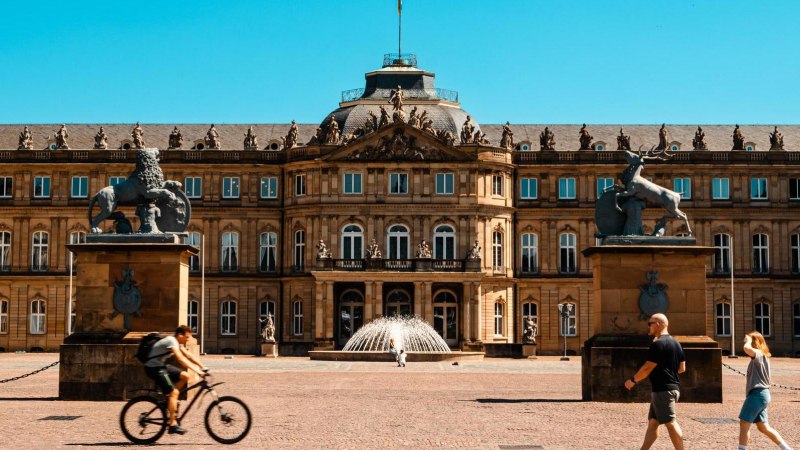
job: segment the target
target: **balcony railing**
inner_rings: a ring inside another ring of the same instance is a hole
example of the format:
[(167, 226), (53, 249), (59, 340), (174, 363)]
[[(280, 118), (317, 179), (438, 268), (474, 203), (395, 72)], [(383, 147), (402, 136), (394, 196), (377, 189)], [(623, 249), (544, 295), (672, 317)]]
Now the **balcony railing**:
[(481, 260), (431, 259), (343, 259), (323, 258), (316, 261), (316, 270), (335, 271), (382, 271), (405, 272), (477, 272), (481, 270)]
[[(432, 89), (408, 89), (404, 90), (404, 99), (433, 99), (437, 98), (446, 101), (457, 103), (459, 96), (458, 91), (443, 88), (436, 88)], [(346, 90), (341, 92), (341, 102), (345, 103), (357, 100), (363, 96), (365, 92), (364, 88)], [(375, 90), (378, 98), (383, 97), (389, 99), (390, 90), (386, 89)], [(371, 94), (372, 99), (376, 94)]]

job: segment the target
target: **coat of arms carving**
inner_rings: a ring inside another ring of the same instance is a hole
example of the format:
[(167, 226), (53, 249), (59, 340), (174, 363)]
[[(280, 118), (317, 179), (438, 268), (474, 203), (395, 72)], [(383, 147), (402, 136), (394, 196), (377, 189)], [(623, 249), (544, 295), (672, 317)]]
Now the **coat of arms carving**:
[(112, 318), (120, 314), (124, 314), (124, 328), (130, 331), (130, 315), (134, 315), (137, 317), (141, 317), (140, 307), (142, 302), (141, 293), (135, 282), (132, 278), (134, 273), (133, 269), (123, 269), (122, 275), (123, 281), (115, 281), (114, 286), (115, 286), (113, 304), (115, 310), (112, 314)]
[(641, 291), (639, 299), (639, 305), (641, 312), (640, 318), (645, 319), (657, 313), (665, 313), (669, 305), (666, 291), (668, 287), (665, 283), (658, 283), (659, 272), (655, 271), (651, 271), (646, 273), (648, 282), (639, 286)]

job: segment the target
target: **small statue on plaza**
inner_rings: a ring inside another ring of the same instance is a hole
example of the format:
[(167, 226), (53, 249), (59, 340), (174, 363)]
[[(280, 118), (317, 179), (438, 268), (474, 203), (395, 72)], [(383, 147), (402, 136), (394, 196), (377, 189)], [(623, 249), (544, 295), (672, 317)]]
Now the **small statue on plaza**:
[(244, 143), (243, 141), (244, 150), (258, 150), (258, 138), (253, 132), (252, 126), (250, 126), (247, 131), (244, 135)]
[(69, 136), (67, 129), (65, 124), (62, 124), (60, 128), (56, 133), (55, 137), (56, 141), (56, 149), (70, 149), (66, 141)]
[(283, 143), (283, 149), (291, 149), (297, 145), (298, 132), (298, 128), (295, 120), (292, 120), (289, 130), (285, 139)]
[(470, 260), (480, 260), (481, 258), (481, 247), (478, 240), (475, 240), (473, 246), (469, 251), (467, 255), (467, 259)]
[(416, 258), (423, 259), (431, 259), (432, 255), (431, 251), (427, 242), (423, 239), (418, 246), (416, 254)]
[(330, 250), (328, 248), (324, 242), (324, 240), (320, 239), (317, 245), (317, 259), (328, 259), (332, 257)]
[(538, 333), (538, 326), (535, 320), (531, 317), (527, 317), (525, 323), (525, 327), (523, 331), (523, 344), (536, 344), (536, 336)]
[(168, 149), (181, 149), (183, 142), (183, 136), (176, 125), (173, 130), (169, 136), (169, 144)]
[(389, 123), (389, 116), (388, 112), (382, 104), (379, 108), (380, 108), (380, 118), (377, 124), (376, 129), (381, 128), (385, 126)]
[(631, 137), (624, 135), (623, 130), (624, 129), (620, 128), (620, 133), (618, 137), (617, 138), (617, 142), (618, 146), (617, 150), (626, 150), (630, 151), (631, 149), (630, 142), (630, 138)]
[(554, 151), (556, 143), (554, 137), (554, 133), (550, 131), (548, 127), (545, 127), (544, 131), (540, 135), (539, 139), (540, 143), (540, 150)]
[(732, 150), (744, 150), (744, 138), (741, 132), (740, 128), (738, 124), (736, 124), (732, 137), (733, 139), (733, 145)]
[(474, 126), (470, 123), (471, 119), (471, 116), (467, 115), (465, 122), (463, 124), (461, 134), (461, 144), (468, 144), (473, 143)]
[(95, 139), (94, 149), (107, 149), (108, 147), (107, 140), (107, 136), (105, 132), (103, 127), (101, 126), (98, 132), (95, 136), (94, 141)]
[(668, 146), (668, 135), (667, 130), (664, 123), (662, 123), (662, 125), (660, 129), (659, 130), (659, 143), (655, 150), (666, 150)]
[(421, 127), (421, 123), (420, 118), (417, 114), (417, 108), (418, 107), (414, 106), (410, 113), (408, 123), (412, 126), (416, 128), (420, 128)]
[(131, 132), (132, 139), (133, 143), (133, 148), (137, 149), (141, 149), (145, 148), (145, 142), (143, 136), (144, 132), (139, 122), (137, 122)]
[(774, 128), (774, 132), (770, 134), (770, 143), (771, 145), (770, 150), (784, 150), (784, 145), (783, 138), (782, 134), (778, 130), (776, 125)]
[(219, 134), (216, 129), (214, 124), (212, 124), (206, 134), (205, 141), (206, 148), (211, 149), (221, 149), (221, 144), (219, 138)]
[(585, 122), (579, 131), (579, 135), (580, 149), (578, 150), (595, 150), (596, 148), (595, 144), (593, 144), (593, 136), (590, 135), (588, 131)]
[(505, 148), (511, 151), (514, 147), (513, 133), (510, 127), (510, 123), (507, 121), (502, 128), (502, 134), (500, 143), (500, 147)]
[(340, 132), (338, 124), (333, 115), (330, 115), (330, 121), (325, 138), (325, 143), (329, 145), (334, 145), (338, 143), (340, 139)]
[(28, 150), (32, 149), (32, 135), (29, 130), (28, 126), (25, 126), (22, 132), (19, 133), (18, 150)]
[(694, 150), (707, 150), (707, 144), (705, 138), (705, 134), (700, 126), (698, 126), (693, 141), (693, 146)]
[(259, 319), (261, 327), (261, 334), (262, 342), (267, 343), (271, 343), (276, 341), (274, 336), (275, 330), (274, 322), (271, 314), (267, 314), (267, 316), (264, 320)]
[(382, 254), (375, 239), (373, 238), (370, 243), (367, 250), (367, 259), (382, 259)]

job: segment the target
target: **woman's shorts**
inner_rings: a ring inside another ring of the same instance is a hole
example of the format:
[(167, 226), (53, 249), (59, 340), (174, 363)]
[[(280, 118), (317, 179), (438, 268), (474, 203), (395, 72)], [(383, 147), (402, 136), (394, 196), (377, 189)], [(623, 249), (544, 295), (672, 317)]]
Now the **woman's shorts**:
[(763, 388), (751, 389), (746, 398), (738, 418), (749, 423), (768, 422), (767, 407), (771, 400), (770, 392), (769, 389)]

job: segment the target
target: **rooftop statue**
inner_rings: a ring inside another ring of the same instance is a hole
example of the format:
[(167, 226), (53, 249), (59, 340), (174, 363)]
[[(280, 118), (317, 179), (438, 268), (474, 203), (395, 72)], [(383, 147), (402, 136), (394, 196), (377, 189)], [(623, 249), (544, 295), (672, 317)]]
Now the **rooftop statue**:
[(292, 120), (289, 130), (283, 144), (283, 149), (291, 149), (297, 145), (298, 132), (298, 128), (295, 120)]
[(510, 123), (507, 121), (503, 126), (502, 131), (502, 135), (500, 143), (500, 147), (512, 150), (514, 147), (513, 133), (510, 127)]
[(477, 144), (478, 145), (490, 145), (490, 142), (485, 138), (486, 134), (481, 132), (479, 129), (475, 134), (473, 138), (473, 143)]
[(169, 134), (169, 145), (168, 149), (180, 149), (183, 144), (183, 137), (177, 126), (175, 126), (173, 131)]
[(325, 138), (325, 143), (330, 145), (339, 143), (340, 137), (340, 132), (338, 124), (334, 116), (332, 114), (330, 117), (330, 121), (327, 132)]
[(370, 133), (375, 130), (378, 126), (378, 119), (376, 115), (372, 111), (368, 111), (368, 116), (365, 122), (364, 126), (365, 134)]
[(705, 140), (705, 135), (701, 127), (699, 125), (698, 127), (693, 140), (693, 146), (694, 150), (707, 150), (707, 144)]
[(107, 136), (105, 132), (103, 127), (101, 126), (98, 132), (95, 136), (94, 141), (95, 139), (94, 149), (107, 149), (108, 147), (107, 140)]
[(433, 120), (426, 115), (428, 114), (425, 114), (425, 118), (422, 122), (422, 131), (425, 131), (432, 134), (436, 134), (436, 130), (433, 127)]
[(473, 138), (474, 126), (470, 123), (471, 119), (471, 116), (467, 115), (462, 127), (461, 136), (461, 144), (468, 144), (473, 143)]
[(782, 134), (778, 130), (776, 125), (774, 128), (774, 132), (770, 134), (770, 143), (771, 145), (770, 150), (784, 150), (784, 145), (783, 138)]
[(417, 114), (417, 108), (415, 105), (411, 111), (408, 122), (411, 126), (418, 128), (422, 127), (421, 126), (421, 122), (420, 118)]
[(379, 108), (381, 113), (380, 118), (376, 127), (377, 128), (381, 128), (385, 126), (389, 123), (389, 116), (388, 112), (385, 107), (381, 105)]
[(145, 142), (143, 137), (144, 133), (142, 128), (139, 122), (137, 122), (131, 132), (132, 139), (133, 143), (133, 148), (137, 149), (141, 149), (145, 148)]
[(317, 127), (315, 134), (308, 142), (307, 145), (320, 145), (324, 142), (325, 138), (325, 134), (324, 130), (320, 127)]
[(623, 130), (621, 127), (619, 136), (617, 136), (617, 142), (618, 146), (617, 150), (631, 150), (630, 141), (630, 137), (625, 135), (624, 136)]
[(554, 139), (554, 134), (550, 131), (548, 127), (544, 127), (546, 128), (540, 134), (539, 141), (540, 139), (540, 149), (545, 150), (554, 151), (556, 143)]
[(258, 150), (258, 138), (253, 132), (252, 126), (250, 126), (247, 131), (244, 135), (245, 136), (243, 142), (244, 150)]
[(399, 84), (396, 90), (392, 90), (390, 94), (390, 102), (393, 106), (393, 122), (397, 123), (401, 122), (405, 122), (405, 113), (403, 109), (403, 92), (402, 88)]
[(216, 129), (214, 124), (212, 124), (207, 132), (205, 139), (206, 148), (211, 149), (221, 149), (221, 144), (219, 138), (219, 134)]
[(655, 150), (666, 150), (668, 147), (668, 133), (664, 123), (659, 130), (659, 143)]
[(438, 138), (446, 143), (450, 146), (453, 146), (455, 142), (455, 136), (450, 131), (445, 129), (441, 129), (436, 132), (436, 134)]
[(733, 145), (732, 150), (744, 150), (744, 138), (741, 132), (740, 128), (738, 124), (736, 124), (732, 137), (733, 139)]
[[(136, 206), (141, 225), (137, 233), (183, 232), (188, 225), (191, 211), (189, 202), (181, 188), (181, 182), (164, 180), (163, 173), (158, 163), (160, 152), (156, 149), (137, 149), (136, 168), (126, 180), (113, 186), (104, 187), (94, 195), (90, 202), (88, 211), (91, 233), (102, 233), (100, 225), (106, 218), (111, 218), (118, 206)], [(91, 212), (96, 204), (101, 209), (95, 217)], [(116, 212), (115, 220), (119, 220), (120, 212)]]
[(18, 145), (18, 150), (28, 150), (32, 149), (32, 135), (29, 130), (29, 129), (26, 125), (21, 133), (20, 131)]
[(584, 124), (580, 130), (579, 134), (580, 150), (595, 150), (596, 146), (592, 142), (594, 137), (590, 135), (586, 127), (586, 124)]
[(69, 147), (66, 140), (69, 136), (67, 129), (65, 124), (62, 124), (59, 130), (55, 133), (56, 145), (57, 149), (69, 149)]

